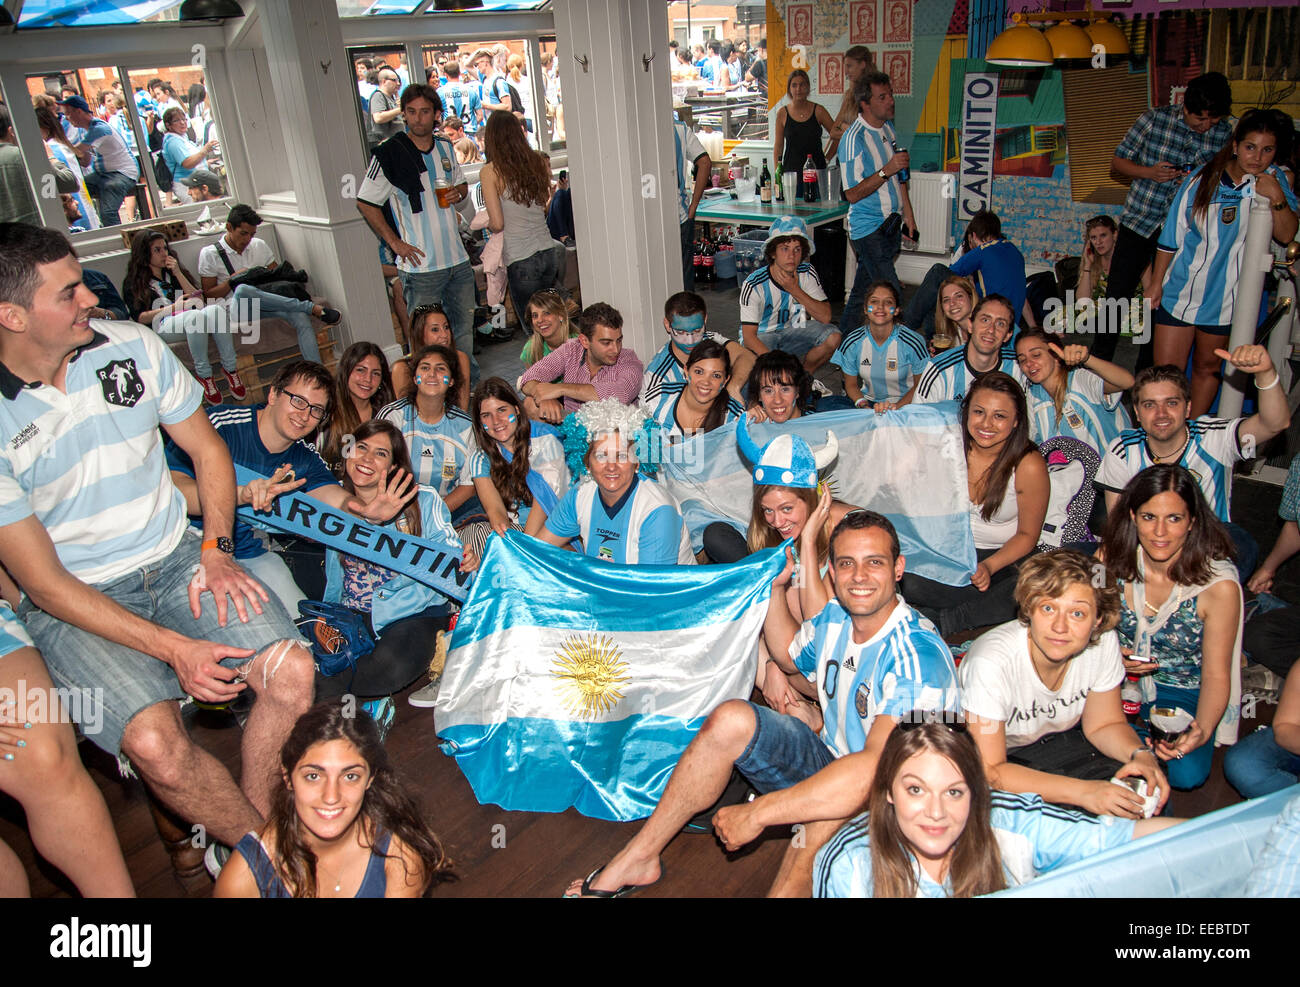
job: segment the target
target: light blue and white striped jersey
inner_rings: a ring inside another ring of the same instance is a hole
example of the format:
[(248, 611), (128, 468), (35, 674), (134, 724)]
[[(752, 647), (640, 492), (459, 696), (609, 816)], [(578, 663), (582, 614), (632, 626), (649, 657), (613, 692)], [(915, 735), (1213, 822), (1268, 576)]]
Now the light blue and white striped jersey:
[[(948, 400), (962, 400), (968, 388), (984, 374), (972, 367), (967, 358), (968, 344), (944, 352), (934, 357), (921, 375), (917, 383), (914, 401), (920, 403), (935, 403)], [(1014, 349), (1009, 343), (1001, 349), (1001, 363), (996, 369), (1012, 377), (1024, 389), (1028, 383), (1016, 360)]]
[[(797, 310), (802, 312), (802, 307), (785, 291), (771, 281), (769, 266), (765, 265), (751, 273), (742, 285), (739, 298), (741, 313), (740, 320), (742, 324), (756, 324), (758, 333), (778, 332), (787, 326)], [(800, 288), (815, 300), (826, 300), (826, 295), (818, 276), (811, 263), (805, 261), (798, 266), (797, 271)]]
[(1243, 894), (1247, 898), (1300, 898), (1300, 794), (1288, 802), (1271, 827), (1265, 844), (1256, 859)]
[(570, 488), (546, 522), (546, 526), (556, 537), (581, 538), (585, 555), (590, 557), (621, 564), (666, 565), (691, 564), (695, 562), (690, 536), (673, 495), (655, 481), (634, 474), (633, 484), (618, 502), (609, 507), (602, 499), (597, 484), (589, 478)]
[(74, 355), (66, 370), (65, 391), (46, 385), (28, 386), (0, 363), (0, 433), (8, 437), (0, 454), (0, 526), (14, 523), (34, 514), (46, 529), (66, 570), (88, 584), (103, 584), (164, 557), (178, 545), (188, 523), (184, 499), (169, 477), (159, 425), (176, 425), (200, 408), (202, 389), (157, 335), (135, 323), (92, 320), (94, 338)]
[(1131, 427), (1131, 421), (1121, 401), (1122, 392), (1104, 395), (1105, 381), (1087, 368), (1079, 367), (1070, 372), (1061, 418), (1057, 421), (1055, 404), (1050, 394), (1040, 385), (1030, 383), (1026, 390), (1032, 439), (1038, 444), (1057, 435), (1075, 438), (1091, 446), (1102, 456), (1122, 431)]
[[(649, 415), (662, 423), (665, 419), (664, 405), (673, 405), (684, 386), (685, 380), (685, 367), (673, 351), (671, 342), (665, 344), (651, 359), (644, 374), (639, 400), (640, 407)], [(706, 329), (699, 342), (710, 341), (726, 346), (728, 339)]]
[[(1043, 874), (1131, 841), (1136, 821), (1112, 816), (1093, 816), (1045, 802), (1039, 795), (993, 791), (990, 821), (999, 849), (1007, 887), (1020, 886)], [(846, 898), (873, 897), (873, 888), (868, 812), (849, 820), (818, 852), (814, 867), (813, 897)], [(940, 885), (927, 875), (914, 858), (918, 898), (947, 898), (953, 893), (950, 880)]]
[[(837, 149), (837, 158), (841, 162), (843, 187), (849, 189), (881, 170), (895, 154), (896, 136), (892, 123), (887, 122), (879, 129), (867, 124), (859, 114), (843, 135)], [(898, 173), (888, 177), (877, 191), (852, 204), (849, 209), (849, 234), (851, 239), (860, 239), (871, 234), (892, 214), (902, 212), (901, 184)]]
[(905, 326), (897, 323), (883, 344), (877, 343), (869, 328), (862, 326), (852, 331), (844, 338), (830, 360), (847, 375), (859, 377), (864, 396), (873, 402), (896, 401), (905, 395), (930, 362), (930, 355), (924, 337)]
[(23, 624), (15, 614), (7, 602), (0, 600), (0, 658), (24, 647), (35, 647)]
[[(1239, 431), (1243, 418), (1219, 419), (1206, 415), (1187, 422), (1188, 441), (1177, 464), (1188, 470), (1198, 482), (1210, 506), (1220, 520), (1226, 523), (1230, 521), (1230, 505), (1231, 475), (1233, 466), (1245, 456), (1240, 446)], [(1110, 445), (1097, 472), (1096, 485), (1106, 490), (1120, 492), (1134, 476), (1154, 463), (1147, 443), (1145, 430), (1139, 427), (1125, 430)]]
[[(1199, 172), (1188, 177), (1178, 190), (1159, 238), (1159, 249), (1175, 253), (1164, 282), (1161, 306), (1177, 319), (1196, 325), (1222, 326), (1231, 324), (1244, 252), (1248, 213), (1254, 196), (1255, 176), (1247, 174), (1240, 185), (1233, 186), (1225, 171), (1203, 218), (1195, 215), (1193, 205), (1201, 180)], [(1273, 164), (1267, 170), (1279, 181), (1291, 210), (1298, 209), (1298, 204), (1287, 177)]]
[(378, 416), (391, 422), (401, 430), (406, 442), (418, 483), (435, 491), (444, 499), (456, 486), (472, 484), (472, 479), (464, 474), (464, 466), (475, 449), (471, 419), (458, 407), (447, 405), (441, 420), (431, 424), (420, 418), (411, 399), (402, 398), (380, 409)]
[(422, 155), (425, 170), (421, 174), (423, 209), (418, 213), (412, 211), (409, 195), (390, 183), (383, 172), (378, 157), (372, 157), (363, 182), (357, 194), (358, 200), (379, 208), (389, 204), (398, 225), (397, 232), (402, 240), (424, 251), (423, 261), (417, 262), (397, 257), (397, 267), (404, 273), (430, 272), (447, 269), (469, 261), (459, 235), (458, 214), (454, 208), (439, 208), (433, 189), (433, 183), (442, 177), (455, 186), (466, 182), (451, 143), (441, 136), (435, 136), (431, 151)]
[(438, 94), (443, 104), (445, 116), (456, 115), (464, 121), (464, 129), (467, 134), (473, 134), (479, 129), (480, 121), (475, 115), (481, 108), (481, 87), (476, 84), (471, 85), (461, 81), (449, 82), (438, 89)]
[(852, 640), (852, 620), (836, 598), (829, 601), (818, 616), (803, 623), (788, 652), (798, 671), (817, 686), (824, 722), (821, 737), (836, 758), (861, 750), (877, 715), (900, 716), (915, 710), (957, 712), (959, 708), (957, 678), (951, 652), (932, 623), (913, 610), (899, 595), (897, 605), (877, 634), (860, 645)]
[(707, 153), (697, 135), (682, 122), (673, 121), (676, 172), (679, 195), (679, 225), (687, 221), (690, 202), (693, 196), (694, 184), (692, 173), (696, 161)]

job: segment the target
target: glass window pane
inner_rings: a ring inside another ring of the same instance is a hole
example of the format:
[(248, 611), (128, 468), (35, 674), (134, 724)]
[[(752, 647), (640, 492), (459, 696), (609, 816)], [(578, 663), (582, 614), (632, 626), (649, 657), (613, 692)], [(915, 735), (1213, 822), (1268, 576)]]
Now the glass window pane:
[(146, 146), (140, 160), (152, 172), (164, 209), (224, 197), (230, 190), (211, 98), (205, 86), (203, 68), (192, 64), (177, 66), (133, 69), (128, 72), (128, 82), (137, 110)]

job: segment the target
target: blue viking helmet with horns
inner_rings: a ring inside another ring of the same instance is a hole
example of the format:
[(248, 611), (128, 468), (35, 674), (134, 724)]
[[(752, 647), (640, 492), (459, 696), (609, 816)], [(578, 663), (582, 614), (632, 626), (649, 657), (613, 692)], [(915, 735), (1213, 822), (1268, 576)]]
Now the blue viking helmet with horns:
[(832, 431), (827, 431), (827, 443), (816, 455), (802, 438), (788, 434), (779, 435), (760, 450), (748, 433), (746, 416), (740, 416), (737, 425), (737, 438), (741, 453), (754, 465), (753, 476), (754, 484), (802, 488), (816, 488), (818, 484), (818, 471), (833, 462), (838, 453), (838, 442)]

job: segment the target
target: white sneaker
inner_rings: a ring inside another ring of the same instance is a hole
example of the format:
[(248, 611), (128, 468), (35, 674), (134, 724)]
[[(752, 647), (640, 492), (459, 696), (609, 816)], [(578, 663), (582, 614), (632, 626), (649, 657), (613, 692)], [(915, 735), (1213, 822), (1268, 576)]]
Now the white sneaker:
[(423, 708), (433, 708), (436, 704), (440, 687), (440, 679), (431, 681), (423, 687), (408, 695), (408, 703), (414, 707)]

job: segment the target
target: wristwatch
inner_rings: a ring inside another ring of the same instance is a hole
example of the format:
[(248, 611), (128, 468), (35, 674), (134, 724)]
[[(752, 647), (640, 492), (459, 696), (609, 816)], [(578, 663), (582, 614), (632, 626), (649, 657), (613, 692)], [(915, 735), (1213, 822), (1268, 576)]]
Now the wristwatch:
[(201, 547), (201, 551), (205, 551), (211, 548), (215, 548), (228, 555), (233, 555), (235, 551), (235, 547), (232, 538), (221, 536), (214, 538), (208, 539), (203, 542)]

